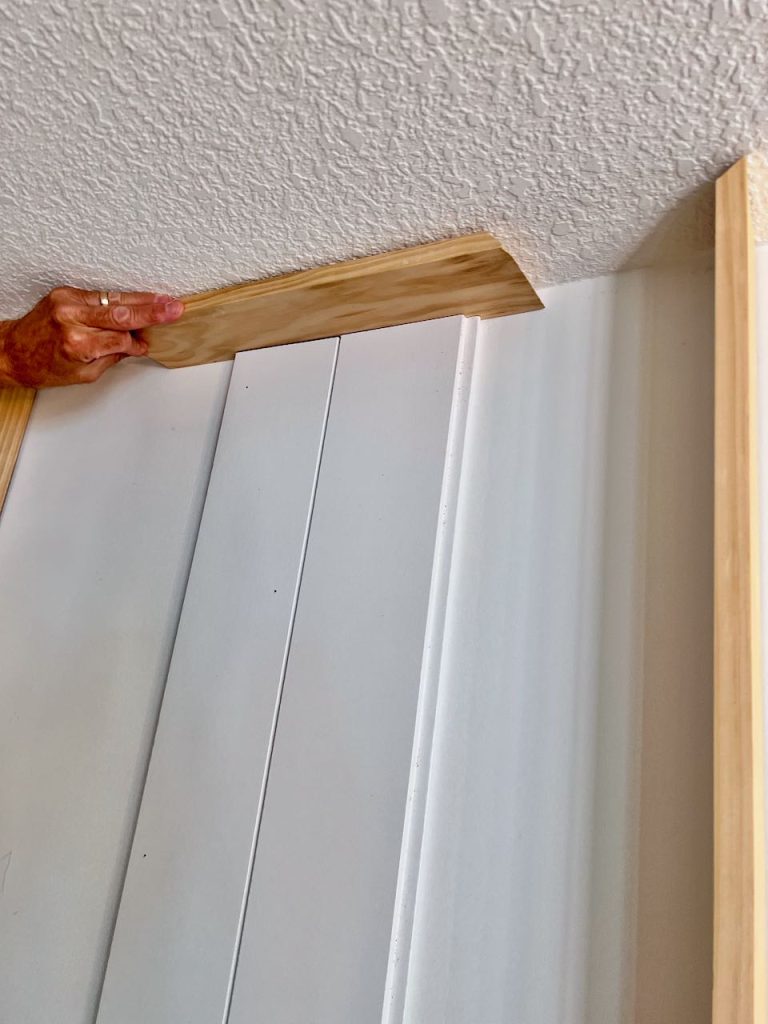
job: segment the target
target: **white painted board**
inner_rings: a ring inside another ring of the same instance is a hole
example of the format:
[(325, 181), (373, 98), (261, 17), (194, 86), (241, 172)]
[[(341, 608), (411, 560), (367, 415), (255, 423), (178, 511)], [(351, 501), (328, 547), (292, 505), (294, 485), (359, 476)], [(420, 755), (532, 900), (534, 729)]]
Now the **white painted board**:
[(547, 289), (545, 311), (483, 323), (479, 327), (454, 543), (412, 929), (394, 936), (384, 1024), (576, 1024), (707, 1020), (711, 988), (712, 434), (713, 335), (711, 274), (667, 269), (637, 272)]
[(337, 349), (336, 338), (302, 345), (259, 350), (237, 355), (133, 847), (98, 1016), (98, 1024), (213, 1024), (224, 1017), (273, 723), (298, 586)]
[(226, 363), (173, 372), (132, 360), (120, 365), (95, 386), (49, 390), (38, 395), (0, 523), (0, 1019), (18, 1024), (92, 1024), (126, 860), (209, 473), (229, 372)]
[(383, 997), (440, 502), (462, 320), (458, 318), (348, 336), (342, 340), (313, 519), (233, 995), (230, 1024), (368, 1024), (379, 1021)]

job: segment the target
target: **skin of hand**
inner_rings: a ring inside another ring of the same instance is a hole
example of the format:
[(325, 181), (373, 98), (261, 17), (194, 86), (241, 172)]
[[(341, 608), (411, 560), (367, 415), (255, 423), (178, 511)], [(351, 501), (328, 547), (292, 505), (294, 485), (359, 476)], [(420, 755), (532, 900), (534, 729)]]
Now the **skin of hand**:
[(68, 287), (59, 287), (54, 289), (24, 316), (17, 320), (0, 322), (0, 387), (19, 386), (37, 388), (92, 382), (126, 356), (146, 356), (149, 347), (141, 334), (143, 328), (176, 320), (183, 314), (183, 304), (169, 295), (135, 292), (108, 292), (109, 305), (100, 304), (100, 293)]

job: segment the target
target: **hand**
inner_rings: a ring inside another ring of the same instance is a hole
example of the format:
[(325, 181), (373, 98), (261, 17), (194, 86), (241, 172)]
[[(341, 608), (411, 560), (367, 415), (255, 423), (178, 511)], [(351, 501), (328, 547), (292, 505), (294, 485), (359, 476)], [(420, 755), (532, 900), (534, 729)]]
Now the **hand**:
[(100, 293), (67, 287), (54, 289), (21, 319), (0, 323), (0, 385), (37, 388), (95, 381), (109, 368), (127, 356), (145, 356), (149, 348), (140, 333), (143, 328), (176, 320), (183, 312), (183, 304), (169, 296), (150, 293), (109, 292), (109, 305), (100, 304)]

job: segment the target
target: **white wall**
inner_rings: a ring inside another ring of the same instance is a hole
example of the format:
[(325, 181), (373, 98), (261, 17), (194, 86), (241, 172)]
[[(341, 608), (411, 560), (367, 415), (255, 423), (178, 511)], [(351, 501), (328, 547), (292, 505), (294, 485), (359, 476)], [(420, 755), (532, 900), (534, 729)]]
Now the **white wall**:
[(226, 363), (175, 372), (136, 362), (123, 364), (95, 387), (50, 390), (38, 396), (0, 524), (0, 1019), (17, 1024), (88, 1024), (93, 1020), (150, 749), (207, 482), (230, 367)]
[[(549, 289), (544, 312), (484, 323), (478, 333), (460, 478), (445, 600), (446, 626), (435, 675), (434, 722), (422, 713), (426, 757), (411, 769), (410, 855), (402, 859), (385, 1016), (388, 1024), (594, 1024), (698, 1024), (708, 1018), (711, 982), (712, 424), (713, 379), (712, 280), (708, 273), (642, 271)], [(2, 678), (2, 699), (17, 716), (0, 721), (4, 778), (16, 772), (8, 799), (25, 808), (19, 825), (26, 871), (17, 876), (15, 846), (0, 907), (10, 947), (0, 966), (0, 1000), (22, 1024), (90, 1024), (158, 699), (174, 629), (224, 383), (222, 367), (172, 373), (128, 367), (102, 390), (45, 395), (35, 414), (0, 530), (0, 653), (15, 646), (19, 654)], [(74, 523), (88, 510), (73, 543), (40, 562), (40, 537), (55, 532), (54, 508)], [(104, 659), (91, 676), (93, 638), (123, 620), (132, 643), (96, 645)], [(150, 600), (155, 631), (139, 646), (131, 615)], [(174, 407), (186, 424), (183, 443), (173, 441)], [(137, 448), (125, 426), (135, 421), (144, 433)], [(130, 651), (149, 652), (125, 677)], [(60, 606), (68, 609), (64, 644), (59, 624)], [(84, 892), (93, 904), (79, 926)], [(8, 817), (0, 804), (0, 836)]]

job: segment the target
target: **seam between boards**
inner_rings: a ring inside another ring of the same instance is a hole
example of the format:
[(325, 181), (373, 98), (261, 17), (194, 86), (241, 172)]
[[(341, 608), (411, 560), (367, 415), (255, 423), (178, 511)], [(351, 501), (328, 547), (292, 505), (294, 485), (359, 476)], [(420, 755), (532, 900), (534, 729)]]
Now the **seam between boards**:
[(235, 984), (243, 940), (245, 921), (254, 872), (256, 855), (270, 773), (296, 618), (315, 506), (320, 472), (325, 445), (331, 405), (339, 356), (341, 338), (336, 338), (314, 473), (289, 619), (272, 721), (269, 735), (263, 775), (259, 795), (244, 888), (222, 1018), (222, 1024), (229, 1023)]

